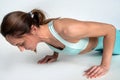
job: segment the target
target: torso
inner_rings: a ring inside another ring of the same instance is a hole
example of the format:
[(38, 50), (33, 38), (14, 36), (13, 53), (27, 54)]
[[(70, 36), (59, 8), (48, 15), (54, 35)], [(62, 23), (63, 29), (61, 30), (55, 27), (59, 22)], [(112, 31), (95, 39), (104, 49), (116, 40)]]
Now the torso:
[[(79, 53), (82, 54), (86, 53), (90, 51), (96, 47), (98, 42), (98, 38), (89, 38), (89, 42), (87, 46), (84, 50)], [(53, 39), (50, 45), (52, 45), (52, 46), (57, 48), (61, 50), (63, 50), (65, 47), (66, 46), (59, 41), (55, 39)], [(74, 40), (73, 42), (75, 42)], [(72, 42), (72, 41), (71, 40), (71, 42)]]
[[(84, 50), (79, 53), (82, 54), (91, 51), (92, 49), (96, 47), (98, 40), (97, 37), (91, 37), (89, 38), (89, 42), (87, 46)], [(65, 27), (66, 25), (65, 26), (62, 26), (62, 24), (58, 23), (60, 26), (57, 27), (57, 26), (55, 26), (56, 31), (59, 33), (60, 36), (67, 41), (72, 42), (72, 43), (76, 43), (78, 41), (78, 39), (72, 38), (71, 40), (69, 37), (64, 36), (64, 34), (61, 32), (63, 30), (60, 28)], [(48, 43), (53, 46), (52, 46), (61, 50), (65, 48), (65, 45), (60, 42), (60, 41), (57, 40), (54, 36), (51, 35), (52, 38), (51, 38), (51, 41)], [(56, 25), (56, 23), (53, 24)], [(57, 21), (56, 21), (57, 22)], [(62, 27), (61, 26), (62, 26)], [(79, 40), (80, 40), (80, 39)]]
[(98, 42), (98, 38), (96, 37), (92, 37), (94, 38), (89, 38), (89, 43), (86, 48), (86, 49), (81, 52), (80, 54), (82, 54), (88, 52), (92, 50), (96, 47)]

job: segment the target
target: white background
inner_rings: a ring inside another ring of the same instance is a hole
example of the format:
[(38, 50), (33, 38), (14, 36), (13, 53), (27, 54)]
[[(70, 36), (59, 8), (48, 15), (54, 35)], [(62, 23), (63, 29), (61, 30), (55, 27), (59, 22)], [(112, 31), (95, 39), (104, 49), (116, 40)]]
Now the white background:
[[(47, 54), (52, 54), (52, 52), (44, 43), (40, 43), (38, 46), (38, 53), (37, 55), (33, 54), (35, 52), (27, 51), (26, 51), (22, 53), (15, 47), (10, 45), (9, 43), (5, 41), (3, 37), (0, 34), (0, 80), (87, 80), (87, 78), (83, 76), (84, 70), (88, 69), (90, 66), (100, 64), (101, 56), (102, 55), (97, 54), (93, 54), (96, 52), (91, 52), (90, 54), (73, 56), (66, 55), (60, 54), (60, 55), (57, 62), (50, 64), (44, 64), (40, 65), (36, 64), (37, 61)], [(120, 9), (119, 11), (120, 5), (120, 0), (1, 0), (0, 3), (0, 23), (1, 23), (3, 16), (8, 13), (12, 11), (20, 10), (28, 12), (35, 8), (41, 9), (45, 11), (47, 16), (50, 17), (66, 17), (73, 18), (81, 20), (86, 20), (102, 22), (106, 23), (113, 24), (115, 27), (120, 29)], [(108, 74), (101, 78), (93, 79), (96, 80), (119, 80), (120, 78), (119, 74), (120, 70), (120, 55), (114, 55), (112, 61), (111, 68)]]

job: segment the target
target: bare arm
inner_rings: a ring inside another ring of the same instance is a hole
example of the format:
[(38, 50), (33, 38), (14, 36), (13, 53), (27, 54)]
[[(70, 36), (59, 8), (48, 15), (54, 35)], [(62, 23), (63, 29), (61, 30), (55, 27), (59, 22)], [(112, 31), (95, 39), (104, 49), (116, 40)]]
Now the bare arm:
[(115, 29), (114, 28), (108, 31), (111, 31), (107, 33), (104, 37), (104, 42), (103, 40), (104, 46), (104, 47), (103, 51), (101, 64), (97, 66), (93, 66), (85, 72), (85, 75), (89, 78), (93, 78), (100, 77), (106, 74), (108, 71), (109, 70), (111, 61), (113, 49), (114, 49), (115, 35)]
[(102, 60), (101, 65), (105, 66), (109, 68), (110, 67), (110, 63), (112, 55), (113, 49), (114, 49), (115, 35), (115, 29), (112, 27), (110, 31), (111, 32), (107, 32), (109, 33), (105, 36), (104, 37), (104, 47)]
[[(92, 37), (93, 36), (104, 36), (104, 41), (103, 42), (104, 46), (102, 60), (100, 66), (94, 66), (90, 69), (88, 70), (87, 75), (87, 76), (91, 78), (95, 77), (93, 78), (98, 77), (99, 77), (103, 75), (109, 70), (111, 61), (112, 53), (114, 48), (115, 36), (115, 28), (111, 25), (104, 24), (106, 25), (102, 24), (101, 23), (101, 27), (99, 25), (98, 27), (99, 30), (93, 31), (94, 34), (91, 33), (90, 35), (90, 33), (87, 35)], [(99, 28), (100, 27), (100, 29)]]
[(88, 36), (93, 37), (97, 36), (95, 37), (104, 36), (104, 38), (103, 45), (104, 43), (103, 55), (101, 65), (102, 65), (108, 68), (110, 67), (110, 65), (112, 54), (114, 48), (114, 44), (115, 40), (116, 31), (115, 27), (109, 24), (99, 23), (87, 23), (91, 25), (89, 26), (93, 26), (92, 29), (88, 30), (88, 34), (85, 35)]
[(116, 31), (115, 27), (113, 25), (104, 23), (96, 22), (81, 21), (69, 20), (71, 21), (67, 21), (69, 22), (71, 26), (63, 30), (67, 30), (63, 32), (66, 32), (65, 35), (71, 37), (71, 38), (75, 38), (79, 40), (79, 39), (89, 37), (96, 37), (103, 36), (104, 38), (104, 43), (103, 41), (104, 45), (103, 56), (102, 60), (101, 65), (105, 65), (105, 66), (109, 67), (110, 63), (113, 50), (114, 46)]
[(97, 29), (93, 29), (93, 31), (91, 28), (91, 30), (94, 34), (91, 33), (90, 35), (90, 33), (87, 35), (92, 37), (93, 36), (99, 37), (100, 36), (104, 36), (104, 38), (103, 45), (104, 43), (103, 47), (104, 45), (103, 54), (101, 65), (102, 65), (108, 68), (110, 67), (110, 63), (112, 55), (112, 51), (113, 53), (115, 39), (116, 31), (115, 27), (109, 24), (102, 24), (104, 23), (100, 24), (102, 23), (97, 23), (95, 27), (94, 25), (93, 23), (93, 28), (96, 27), (99, 27)]
[(66, 29), (66, 31), (64, 31), (67, 37), (68, 36), (72, 38), (75, 38), (79, 40), (79, 39), (89, 37), (96, 37), (103, 36), (104, 38), (103, 44), (104, 44), (103, 54), (101, 64), (98, 66), (94, 66), (87, 70), (85, 75), (86, 75), (91, 78), (94, 77), (94, 78), (97, 77), (104, 75), (109, 69), (111, 60), (112, 54), (114, 48), (114, 44), (115, 40), (116, 30), (114, 26), (109, 24), (96, 22), (89, 22), (85, 21), (87, 22), (82, 21), (78, 22), (80, 21), (74, 22), (76, 21), (72, 21), (68, 23), (71, 23), (71, 26)]

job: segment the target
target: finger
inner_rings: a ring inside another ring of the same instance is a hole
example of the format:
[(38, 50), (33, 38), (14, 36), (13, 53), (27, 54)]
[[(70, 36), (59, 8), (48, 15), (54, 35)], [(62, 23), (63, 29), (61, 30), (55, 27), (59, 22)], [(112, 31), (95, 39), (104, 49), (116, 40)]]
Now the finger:
[(95, 77), (99, 77), (103, 76), (106, 72), (105, 72), (102, 70), (100, 70), (95, 76)]
[(42, 59), (37, 62), (39, 64), (43, 62), (44, 58)]
[(96, 74), (95, 77), (100, 77), (106, 74), (106, 72), (101, 71), (101, 72)]
[(47, 63), (51, 63), (56, 61), (56, 59), (49, 59)]
[(56, 61), (56, 57), (52, 56), (47, 56), (46, 59), (41, 63), (50, 63)]
[(94, 74), (98, 71), (98, 66), (96, 66), (92, 68), (87, 74), (87, 78), (92, 78)]
[(103, 72), (100, 70), (93, 76), (96, 77)]
[(95, 66), (93, 66), (90, 68), (83, 72), (86, 72), (82, 75), (84, 76), (88, 74), (87, 73)]
[(96, 67), (98, 68), (94, 69), (94, 71), (92, 71), (89, 75), (89, 77), (93, 78), (91, 77), (95, 77), (96, 74), (100, 71), (100, 67)]
[(94, 76), (98, 77), (96, 76), (102, 76), (108, 72), (108, 69), (107, 69), (103, 67), (101, 67), (101, 71)]
[(42, 64), (47, 63), (51, 58), (50, 57), (46, 57), (42, 62)]
[(86, 74), (89, 75), (98, 67), (96, 66), (95, 66), (91, 68)]
[(90, 69), (94, 68), (92, 67), (88, 69), (83, 72), (87, 72), (91, 70)]
[(103, 74), (103, 72), (100, 73), (94, 76), (94, 78), (97, 78), (102, 76)]
[(48, 56), (46, 56), (46, 57), (38, 61), (38, 63), (42, 64), (43, 63), (47, 62), (48, 58)]

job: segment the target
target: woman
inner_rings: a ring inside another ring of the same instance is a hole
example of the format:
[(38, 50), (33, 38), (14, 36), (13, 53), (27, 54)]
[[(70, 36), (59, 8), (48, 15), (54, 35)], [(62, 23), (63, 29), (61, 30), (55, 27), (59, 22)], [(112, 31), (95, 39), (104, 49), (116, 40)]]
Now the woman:
[(103, 52), (102, 56), (102, 60), (100, 65), (97, 65), (92, 67), (86, 71), (84, 75), (85, 75), (89, 78), (94, 78), (99, 77), (103, 75), (109, 71), (112, 54), (120, 54), (120, 49), (118, 49), (118, 45), (120, 45), (120, 42), (118, 42), (120, 39), (118, 39), (120, 36), (120, 31), (116, 30), (114, 26), (110, 24), (102, 23), (98, 22), (86, 21), (81, 21), (73, 19), (67, 18), (55, 18), (47, 19), (42, 11), (37, 9), (35, 9), (28, 13), (20, 11), (15, 11), (10, 13), (5, 16), (2, 22), (1, 27), (1, 32), (8, 42), (15, 46), (16, 46), (21, 50), (19, 51), (23, 51), (26, 49), (35, 51), (36, 49), (37, 44), (40, 42), (45, 42), (54, 52), (54, 54), (46, 57), (39, 61), (37, 62), (40, 63), (48, 63), (56, 61), (58, 56), (58, 53), (62, 53), (69, 54), (73, 55), (86, 53), (92, 50), (98, 50)]

